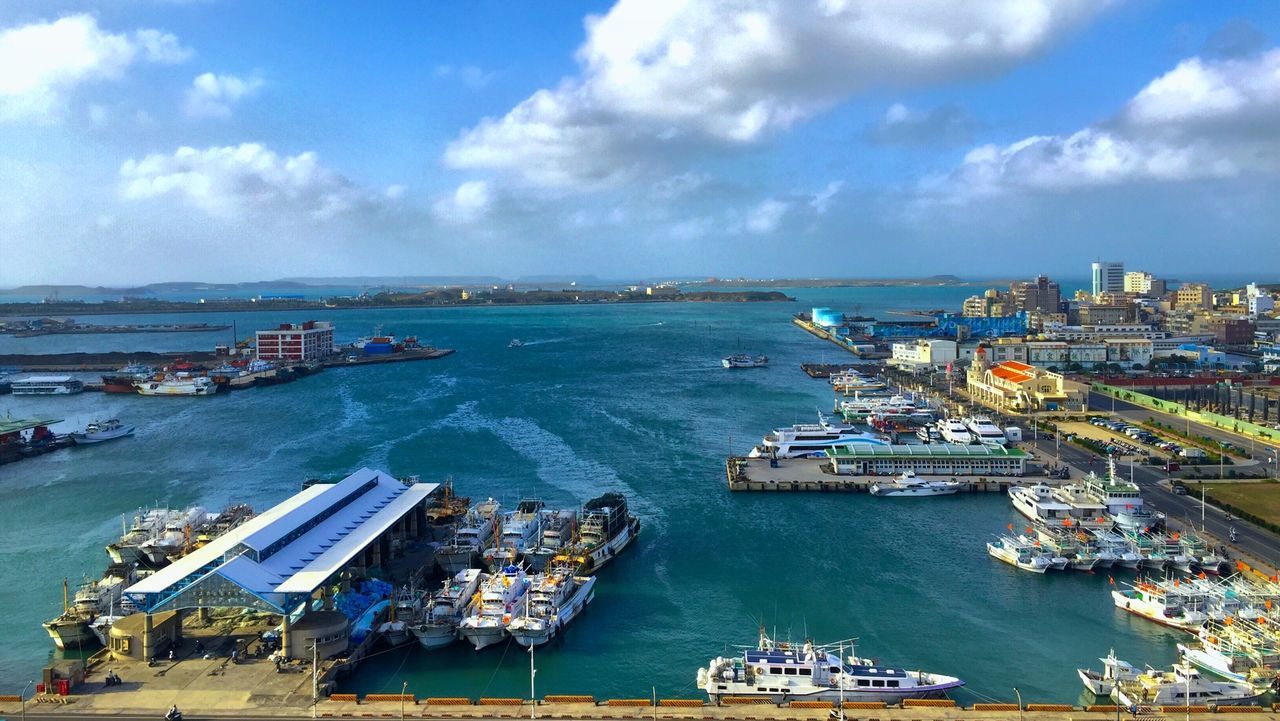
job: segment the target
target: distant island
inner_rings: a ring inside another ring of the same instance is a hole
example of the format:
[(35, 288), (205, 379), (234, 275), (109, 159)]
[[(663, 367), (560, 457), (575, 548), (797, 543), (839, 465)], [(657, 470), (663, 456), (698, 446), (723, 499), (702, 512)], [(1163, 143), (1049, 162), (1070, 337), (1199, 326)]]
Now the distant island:
[(192, 301), (176, 301), (142, 297), (126, 297), (118, 301), (93, 302), (48, 298), (42, 302), (0, 303), (0, 316), (43, 316), (146, 313), (168, 313), (302, 310), (367, 309), (411, 307), (448, 307), (670, 302), (775, 302), (796, 300), (778, 291), (741, 291), (685, 290), (672, 286), (636, 287), (625, 290), (584, 290), (574, 289), (548, 290), (516, 290), (508, 288), (473, 290), (458, 288), (446, 288), (416, 292), (388, 291), (315, 300), (281, 297), (244, 298)]

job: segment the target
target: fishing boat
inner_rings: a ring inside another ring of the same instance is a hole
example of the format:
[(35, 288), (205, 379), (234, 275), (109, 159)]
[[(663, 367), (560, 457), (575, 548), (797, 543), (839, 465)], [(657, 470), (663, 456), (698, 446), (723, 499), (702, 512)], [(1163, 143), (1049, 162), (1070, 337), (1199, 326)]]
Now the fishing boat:
[(471, 506), (470, 498), (457, 496), (453, 492), (453, 483), (451, 477), (444, 482), (442, 493), (438, 496), (433, 496), (432, 503), (425, 511), (426, 518), (428, 527), (426, 537), (431, 540), (445, 540), (451, 538), (456, 530), (457, 525), (464, 519)]
[(117, 419), (90, 422), (84, 429), (69, 434), (76, 444), (91, 444), (121, 438), (132, 434), (135, 430), (133, 425), (124, 425)]
[(423, 611), (421, 622), (411, 627), (411, 632), (424, 649), (431, 650), (445, 647), (458, 639), (458, 625), (470, 609), (478, 588), (487, 576), (477, 569), (465, 569), (443, 583), (443, 587), (432, 596)]
[(480, 598), (469, 614), (464, 617), (458, 625), (458, 633), (474, 646), (477, 651), (501, 641), (507, 633), (507, 627), (514, 618), (524, 614), (528, 597), (527, 593), (530, 582), (523, 569), (516, 566), (509, 566), (500, 572), (489, 576), (481, 588)]
[(1175, 629), (1194, 633), (1207, 621), (1208, 616), (1198, 609), (1185, 607), (1184, 598), (1150, 582), (1140, 581), (1127, 590), (1113, 589), (1111, 593), (1116, 606), (1133, 614)]
[(491, 498), (472, 507), (467, 514), (450, 543), (438, 549), (436, 553), (436, 559), (443, 571), (449, 575), (454, 575), (472, 566), (479, 554), (493, 545), (496, 535), (497, 521), (502, 505)]
[(537, 545), (524, 553), (524, 560), (531, 571), (538, 572), (545, 570), (552, 558), (561, 552), (577, 533), (578, 515), (576, 510), (546, 511)]
[(422, 593), (406, 586), (398, 590), (390, 605), (390, 615), (387, 621), (382, 622), (377, 629), (383, 640), (390, 646), (398, 646), (406, 643), (413, 638), (410, 629), (417, 619), (422, 610)]
[(768, 366), (768, 357), (763, 355), (756, 356), (752, 356), (748, 354), (735, 354), (722, 359), (722, 366), (727, 369), (752, 368)]
[(539, 500), (526, 499), (519, 502), (515, 510), (502, 515), (499, 525), (500, 530), (493, 546), (483, 551), (482, 556), (487, 566), (500, 568), (514, 563), (537, 545), (540, 538), (545, 504)]
[(518, 338), (514, 338), (509, 342), (508, 347), (512, 348), (521, 347), (526, 344)]
[(766, 698), (772, 703), (803, 701), (897, 703), (904, 699), (939, 698), (965, 684), (955, 677), (878, 664), (872, 660), (851, 655), (843, 659), (845, 643), (818, 646), (812, 643), (796, 644), (776, 643), (761, 632), (757, 647), (745, 650), (740, 657), (718, 657), (697, 672), (696, 682), (714, 704), (737, 697)]
[(540, 575), (533, 581), (529, 591), (525, 614), (514, 619), (508, 626), (508, 633), (521, 645), (527, 647), (542, 645), (550, 641), (581, 613), (594, 598), (595, 576), (576, 576), (570, 566), (560, 566)]
[(138, 382), (135, 386), (138, 393), (145, 396), (206, 396), (215, 394), (219, 387), (210, 377), (192, 375), (186, 371), (173, 374), (166, 374), (161, 378)]
[(1137, 570), (1142, 562), (1142, 556), (1134, 550), (1133, 546), (1124, 535), (1107, 530), (1097, 529), (1087, 529), (1100, 553), (1106, 552), (1112, 556), (1112, 567), (1119, 567), (1131, 570)]
[[(89, 626), (94, 619), (96, 607), (92, 610), (88, 609), (85, 604), (73, 604), (70, 599), (68, 582), (64, 578), (63, 589), (63, 612), (56, 617), (41, 624), (59, 650), (76, 649), (93, 642), (97, 639)], [(93, 587), (94, 581), (86, 580), (77, 591), (78, 597), (82, 590)]]
[(962, 484), (957, 481), (927, 480), (918, 478), (913, 471), (906, 471), (889, 481), (872, 484), (869, 489), (871, 494), (880, 497), (919, 497), (949, 495), (954, 494), (961, 490)]
[(1130, 707), (1151, 705), (1166, 706), (1183, 706), (1206, 705), (1211, 707), (1251, 705), (1256, 704), (1264, 692), (1246, 683), (1212, 680), (1206, 678), (1189, 663), (1173, 664), (1171, 671), (1148, 671), (1131, 680), (1117, 682), (1111, 695), (1120, 703)]
[(105, 375), (101, 377), (104, 392), (113, 393), (136, 393), (135, 384), (140, 381), (147, 380), (155, 375), (155, 368), (138, 363), (130, 363), (124, 367), (119, 369), (113, 374)]
[(1053, 565), (1049, 557), (1008, 536), (1003, 536), (995, 541), (986, 543), (989, 555), (1025, 571), (1042, 574), (1047, 572)]
[(1135, 680), (1140, 672), (1129, 663), (1119, 659), (1115, 655), (1112, 649), (1107, 657), (1099, 659), (1104, 664), (1101, 672), (1080, 668), (1077, 672), (1087, 690), (1096, 697), (1106, 697), (1110, 696), (1117, 682)]
[(589, 501), (584, 505), (580, 524), (578, 541), (567, 548), (565, 552), (555, 557), (563, 561), (577, 563), (578, 572), (584, 574), (597, 571), (619, 554), (639, 532), (640, 520), (629, 513), (627, 500), (622, 494), (611, 492)]

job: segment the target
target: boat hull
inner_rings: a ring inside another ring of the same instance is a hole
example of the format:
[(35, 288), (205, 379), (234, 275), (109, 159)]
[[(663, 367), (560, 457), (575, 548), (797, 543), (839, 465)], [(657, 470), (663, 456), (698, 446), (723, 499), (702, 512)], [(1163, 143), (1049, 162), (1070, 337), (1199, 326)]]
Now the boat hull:
[(469, 568), (472, 568), (477, 554), (474, 549), (458, 550), (442, 550), (436, 554), (437, 562), (445, 573), (449, 575), (454, 575)]
[(533, 627), (522, 624), (514, 624), (507, 630), (517, 643), (525, 647), (542, 645), (554, 639), (558, 633), (583, 611), (594, 598), (595, 577), (590, 577), (584, 581), (567, 603), (563, 605), (558, 615), (549, 621), (542, 619), (543, 623)]
[(507, 631), (505, 625), (495, 624), (494, 625), (472, 626), (459, 626), (459, 632), (463, 639), (472, 644), (477, 651), (502, 642), (507, 637)]
[[(881, 702), (891, 705), (907, 699), (944, 698), (949, 691), (963, 686), (964, 682), (957, 680), (947, 683), (903, 689), (899, 691), (888, 689), (867, 690), (863, 689), (846, 689), (842, 692), (837, 688), (822, 688), (807, 692), (763, 693), (724, 693), (706, 689), (711, 702), (715, 704), (723, 703), (726, 699), (738, 697), (761, 698), (769, 698), (775, 704), (798, 701), (824, 701), (839, 705), (843, 699), (844, 703)], [(708, 684), (709, 688), (715, 684)]]
[(619, 554), (632, 540), (638, 534), (640, 526), (639, 520), (632, 518), (623, 529), (612, 538), (591, 551), (586, 555), (584, 565), (586, 570), (594, 572), (600, 569)]
[(457, 626), (452, 624), (425, 624), (412, 629), (413, 634), (420, 646), (427, 650), (435, 650), (449, 646), (459, 639)]
[(60, 618), (43, 624), (45, 629), (59, 650), (76, 649), (85, 645), (94, 645), (97, 641), (97, 637), (93, 632), (87, 620), (75, 620)]

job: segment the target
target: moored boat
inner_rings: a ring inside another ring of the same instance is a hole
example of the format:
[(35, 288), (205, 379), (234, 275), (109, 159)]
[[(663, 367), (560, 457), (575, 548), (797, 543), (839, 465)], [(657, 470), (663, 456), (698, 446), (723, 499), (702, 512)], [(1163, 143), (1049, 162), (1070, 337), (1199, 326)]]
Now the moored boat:
[(621, 552), (639, 532), (641, 522), (629, 512), (626, 498), (622, 494), (611, 492), (587, 502), (584, 506), (580, 524), (578, 541), (567, 548), (556, 558), (577, 564), (580, 573), (593, 572), (601, 568)]
[(1118, 659), (1112, 649), (1107, 657), (1099, 659), (1103, 665), (1103, 670), (1099, 672), (1088, 669), (1077, 669), (1077, 673), (1088, 691), (1096, 697), (1105, 697), (1110, 696), (1117, 682), (1133, 680), (1140, 674), (1129, 662)]
[(474, 646), (477, 651), (502, 641), (512, 620), (525, 612), (530, 582), (522, 569), (516, 566), (510, 566), (497, 573), (490, 575), (481, 588), (479, 600), (457, 626), (459, 634)]
[(508, 633), (523, 647), (535, 646), (547, 643), (560, 633), (573, 619), (577, 617), (594, 598), (595, 576), (575, 576), (570, 567), (562, 566), (535, 577), (530, 589), (525, 615), (515, 618), (508, 626)]
[(962, 484), (957, 481), (927, 480), (917, 477), (913, 471), (907, 471), (885, 482), (878, 482), (871, 485), (869, 490), (872, 495), (883, 497), (920, 497), (950, 495), (954, 494), (961, 490)]
[(84, 429), (70, 433), (70, 435), (76, 444), (92, 444), (120, 438), (130, 435), (134, 432), (134, 426), (123, 424), (117, 419), (90, 422)]
[(469, 612), (478, 588), (487, 576), (477, 569), (465, 569), (443, 583), (443, 588), (434, 594), (424, 609), (421, 622), (409, 629), (423, 648), (429, 650), (445, 647), (458, 639), (458, 626), (460, 621)]

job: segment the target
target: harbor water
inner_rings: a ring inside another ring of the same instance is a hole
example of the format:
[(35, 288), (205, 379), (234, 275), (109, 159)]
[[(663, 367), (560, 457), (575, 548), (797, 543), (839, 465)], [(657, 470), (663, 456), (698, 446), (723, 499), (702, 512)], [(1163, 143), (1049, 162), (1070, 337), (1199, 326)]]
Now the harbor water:
[[(71, 424), (114, 415), (139, 428), (132, 438), (0, 466), (0, 681), (18, 689), (50, 658), (51, 645), (39, 623), (61, 609), (61, 579), (100, 573), (124, 515), (145, 504), (221, 506), (242, 500), (262, 509), (297, 491), (305, 477), (338, 477), (364, 465), (437, 482), (452, 476), (459, 492), (478, 500), (490, 495), (511, 505), (524, 496), (541, 498), (551, 507), (573, 507), (605, 490), (626, 492), (643, 524), (639, 539), (600, 574), (595, 601), (556, 642), (535, 651), (537, 693), (590, 693), (600, 697), (698, 697), (694, 675), (709, 659), (753, 642), (761, 625), (780, 638), (859, 639), (858, 653), (884, 662), (960, 676), (969, 682), (960, 700), (1012, 699), (1015, 685), (1027, 700), (1068, 703), (1081, 695), (1075, 667), (1093, 665), (1111, 649), (1134, 664), (1168, 665), (1179, 635), (1113, 608), (1106, 574), (1027, 575), (986, 556), (984, 543), (1019, 519), (1002, 494), (973, 494), (927, 499), (880, 499), (865, 494), (732, 494), (725, 488), (723, 457), (748, 450), (770, 427), (808, 421), (831, 405), (829, 386), (800, 372), (801, 362), (838, 362), (850, 357), (790, 324), (791, 314), (819, 304), (878, 316), (895, 309), (956, 307), (979, 287), (795, 289), (796, 303), (668, 303), (588, 306), (410, 309), (332, 312), (340, 342), (370, 334), (374, 327), (459, 351), (443, 360), (328, 370), (290, 384), (208, 398), (149, 398), (92, 393), (60, 398), (0, 398), (0, 414), (67, 418)], [(370, 656), (342, 691), (398, 693), (404, 682), (418, 696), (527, 696), (530, 655), (514, 643), (475, 652), (462, 643), (432, 654), (413, 646)], [(224, 334), (0, 338), (0, 353), (206, 348), (231, 337)], [(235, 322), (240, 332), (306, 319), (297, 314), (204, 314), (95, 317), (94, 322)], [(769, 355), (767, 368), (726, 371), (719, 358), (736, 351)]]

